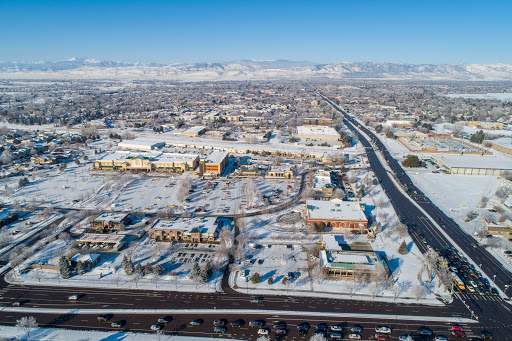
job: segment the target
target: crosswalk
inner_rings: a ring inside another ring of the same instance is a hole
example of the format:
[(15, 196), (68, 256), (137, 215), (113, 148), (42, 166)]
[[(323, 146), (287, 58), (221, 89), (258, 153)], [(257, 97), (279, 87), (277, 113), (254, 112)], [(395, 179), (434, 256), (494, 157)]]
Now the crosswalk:
[(459, 293), (460, 297), (465, 300), (469, 300), (486, 301), (493, 301), (497, 302), (501, 301), (501, 298), (497, 296), (493, 295), (485, 295), (473, 294), (463, 293)]

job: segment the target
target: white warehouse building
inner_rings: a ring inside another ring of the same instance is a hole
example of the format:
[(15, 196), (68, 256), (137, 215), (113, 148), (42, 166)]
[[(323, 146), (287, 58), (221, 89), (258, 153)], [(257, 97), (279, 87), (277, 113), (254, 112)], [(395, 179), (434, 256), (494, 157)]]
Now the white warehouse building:
[(305, 126), (298, 126), (297, 128), (296, 137), (308, 141), (325, 141), (334, 142), (339, 141), (340, 135), (333, 127), (323, 126), (318, 126), (309, 125)]
[(512, 160), (504, 157), (492, 156), (464, 155), (440, 155), (431, 157), (433, 163), (437, 164), (439, 167), (444, 168), (452, 174), (473, 175), (478, 175), (501, 176), (507, 171), (512, 171)]

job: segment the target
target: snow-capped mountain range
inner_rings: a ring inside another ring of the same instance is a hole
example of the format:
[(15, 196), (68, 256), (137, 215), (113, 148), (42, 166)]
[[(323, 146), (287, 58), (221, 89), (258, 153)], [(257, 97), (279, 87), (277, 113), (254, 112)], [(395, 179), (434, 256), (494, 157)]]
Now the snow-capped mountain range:
[(286, 79), (290, 80), (323, 79), (376, 79), (399, 80), (440, 80), (463, 81), (512, 81), (512, 64), (492, 64), (488, 65), (474, 64), (441, 65), (425, 64), (418, 65), (395, 63), (361, 62), (343, 62), (331, 64), (320, 64), (304, 61), (272, 60), (242, 60), (220, 63), (203, 63), (183, 64), (129, 63), (109, 61), (101, 61), (83, 58), (72, 58), (67, 60), (52, 62), (45, 61), (33, 62), (0, 62), (0, 79), (83, 79), (126, 80), (164, 80), (187, 81), (264, 80)]

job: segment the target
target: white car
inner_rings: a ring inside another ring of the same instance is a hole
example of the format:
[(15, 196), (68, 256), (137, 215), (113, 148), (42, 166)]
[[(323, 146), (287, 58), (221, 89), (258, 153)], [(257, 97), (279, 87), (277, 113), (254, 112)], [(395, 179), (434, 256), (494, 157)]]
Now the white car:
[(79, 296), (77, 295), (72, 295), (67, 298), (70, 300), (78, 300)]
[(380, 326), (375, 328), (375, 332), (380, 333), (390, 334), (391, 333), (391, 329), (388, 327), (384, 326)]
[(448, 339), (446, 337), (442, 336), (436, 336), (434, 339), (434, 341), (447, 341)]
[(348, 335), (348, 338), (351, 339), (361, 339), (361, 335), (356, 333), (352, 333)]
[(156, 331), (160, 330), (162, 327), (159, 325), (151, 325), (150, 329)]
[(260, 328), (258, 331), (258, 335), (268, 335), (269, 333), (269, 329), (265, 328)]

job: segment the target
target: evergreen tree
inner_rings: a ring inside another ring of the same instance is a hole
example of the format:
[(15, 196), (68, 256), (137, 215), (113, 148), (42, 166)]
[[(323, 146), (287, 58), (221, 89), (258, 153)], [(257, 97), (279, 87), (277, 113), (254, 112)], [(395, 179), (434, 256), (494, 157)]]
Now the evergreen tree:
[(163, 265), (157, 264), (153, 267), (153, 273), (157, 275), (161, 275), (162, 274), (164, 270), (162, 266)]
[(399, 253), (403, 255), (406, 255), (408, 252), (407, 244), (406, 244), (405, 240), (403, 240), (398, 250)]
[(274, 281), (273, 277), (269, 277), (267, 281), (268, 284), (271, 285), (275, 282)]
[(289, 281), (287, 277), (286, 276), (284, 277), (283, 278), (281, 282), (283, 285), (286, 285)]
[(251, 280), (253, 284), (257, 284), (260, 283), (261, 279), (259, 274), (258, 273), (254, 273), (251, 278)]
[(153, 273), (153, 269), (152, 265), (148, 262), (145, 266), (143, 271), (144, 275), (148, 275)]
[(61, 257), (59, 260), (59, 272), (63, 279), (67, 279), (71, 277), (71, 268), (67, 259), (63, 256), (61, 256)]
[(79, 261), (78, 260), (76, 267), (76, 271), (78, 275), (82, 275), (85, 274), (86, 270), (84, 265), (83, 262)]
[(206, 282), (212, 277), (213, 273), (212, 266), (211, 268), (211, 263), (208, 261), (204, 268), (201, 272), (201, 277), (202, 277), (204, 282)]
[(201, 270), (199, 265), (197, 261), (196, 261), (193, 266), (192, 273), (192, 275), (194, 278), (200, 276)]
[(134, 273), (139, 275), (143, 275), (144, 271), (144, 269), (141, 264), (142, 263), (137, 263), (137, 264), (134, 268)]
[(123, 267), (124, 270), (127, 275), (132, 275), (134, 273), (135, 269), (133, 262), (131, 259), (132, 258), (129, 258), (126, 263), (126, 268)]
[(123, 258), (122, 263), (122, 267), (126, 274), (127, 271), (128, 259), (126, 255), (124, 255)]

